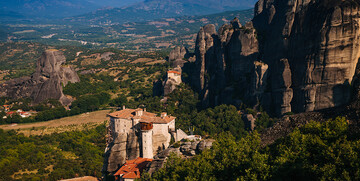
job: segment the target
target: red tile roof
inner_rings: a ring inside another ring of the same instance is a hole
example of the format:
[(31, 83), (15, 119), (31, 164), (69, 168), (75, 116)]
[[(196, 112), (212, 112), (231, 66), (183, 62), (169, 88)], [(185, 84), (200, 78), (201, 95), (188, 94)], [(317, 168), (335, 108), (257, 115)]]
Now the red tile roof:
[(170, 116), (168, 115), (164, 117), (160, 117), (156, 116), (156, 114), (144, 111), (142, 116), (136, 116), (136, 111), (141, 111), (141, 109), (125, 109), (120, 111), (119, 111), (108, 114), (108, 116), (116, 118), (129, 119), (133, 118), (136, 119), (140, 119), (140, 122), (152, 123), (157, 124), (166, 124), (174, 120), (177, 117)]
[(11, 115), (17, 113), (13, 111), (10, 112), (8, 112), (5, 114)]
[(151, 159), (150, 159), (138, 157), (137, 159), (133, 160), (129, 160), (113, 175), (116, 176), (120, 176), (123, 178), (133, 179), (140, 178), (140, 174), (147, 164), (153, 160)]
[(176, 74), (181, 75), (181, 73), (177, 71), (169, 71), (166, 73), (172, 73)]
[(133, 179), (140, 178), (141, 176), (140, 177), (140, 172), (138, 171), (133, 172), (127, 173), (122, 176), (122, 178)]

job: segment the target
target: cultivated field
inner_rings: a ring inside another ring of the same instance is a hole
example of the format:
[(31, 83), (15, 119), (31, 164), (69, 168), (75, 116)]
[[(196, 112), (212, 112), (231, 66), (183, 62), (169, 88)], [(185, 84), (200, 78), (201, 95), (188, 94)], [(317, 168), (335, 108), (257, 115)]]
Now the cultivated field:
[(105, 116), (111, 111), (107, 110), (98, 111), (94, 112), (86, 113), (79, 115), (53, 120), (45, 122), (31, 123), (24, 124), (4, 125), (0, 125), (0, 129), (9, 130), (16, 130), (20, 133), (22, 133), (27, 136), (34, 135), (42, 135), (47, 134), (58, 133), (67, 131), (80, 130), (89, 129), (97, 126), (98, 125), (103, 123), (109, 119)]

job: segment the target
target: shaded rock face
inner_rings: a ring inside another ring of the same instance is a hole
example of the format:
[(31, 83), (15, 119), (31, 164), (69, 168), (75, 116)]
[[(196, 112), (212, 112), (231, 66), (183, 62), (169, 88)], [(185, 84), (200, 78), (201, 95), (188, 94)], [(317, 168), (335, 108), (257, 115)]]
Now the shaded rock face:
[(251, 104), (256, 104), (265, 88), (267, 77), (267, 65), (257, 60), (259, 55), (258, 46), (259, 48), (255, 30), (250, 22), (243, 27), (236, 18), (228, 25), (224, 25), (216, 32), (214, 25), (207, 25), (201, 28), (197, 36), (195, 53), (196, 57), (195, 68), (196, 70), (191, 82), (194, 88), (199, 92), (204, 107), (212, 106), (222, 104), (235, 104), (241, 100)]
[(263, 61), (269, 64), (271, 77), (271, 89), (275, 99), (280, 100), (279, 102), (273, 101), (273, 104), (278, 114), (289, 112), (301, 112), (317, 110), (347, 104), (350, 100), (350, 84), (352, 83), (357, 63), (360, 56), (359, 47), (359, 13), (360, 1), (356, 0), (347, 0), (343, 1), (329, 0), (298, 0), (282, 3), (278, 0), (260, 0), (256, 5), (255, 11), (254, 24), (263, 40), (261, 49)]
[(107, 145), (106, 151), (104, 157), (104, 163), (102, 171), (105, 172), (113, 172), (119, 169), (126, 161), (127, 160), (131, 160), (135, 159), (140, 156), (139, 141), (138, 136), (135, 131), (130, 131), (132, 132), (119, 134), (114, 141)]
[(25, 77), (11, 80), (4, 83), (0, 88), (1, 92), (1, 96), (17, 98), (30, 97), (33, 101), (36, 104), (48, 99), (56, 99), (60, 101), (63, 105), (68, 105), (72, 102), (62, 93), (62, 86), (66, 86), (68, 82), (75, 83), (80, 81), (78, 76), (74, 69), (61, 66), (66, 61), (65, 57), (62, 52), (55, 50), (46, 50), (42, 55), (37, 62), (37, 68), (35, 73), (30, 77)]
[(177, 48), (173, 48), (175, 49), (171, 51), (169, 55), (169, 61), (180, 59), (189, 58), (190, 56), (188, 49), (184, 47), (175, 47)]
[(261, 0), (255, 6), (255, 16), (252, 22), (242, 26), (235, 20), (229, 25), (223, 25), (216, 33), (214, 25), (208, 25), (200, 29), (196, 42), (196, 70), (192, 80), (193, 86), (200, 94), (204, 106), (212, 106), (224, 103), (233, 104), (239, 99), (252, 106), (260, 104), (269, 112), (280, 116), (288, 112), (304, 112), (323, 109), (347, 104), (351, 98), (351, 86), (356, 80), (356, 69), (360, 55), (359, 46), (360, 0), (347, 0), (341, 1), (329, 0)]

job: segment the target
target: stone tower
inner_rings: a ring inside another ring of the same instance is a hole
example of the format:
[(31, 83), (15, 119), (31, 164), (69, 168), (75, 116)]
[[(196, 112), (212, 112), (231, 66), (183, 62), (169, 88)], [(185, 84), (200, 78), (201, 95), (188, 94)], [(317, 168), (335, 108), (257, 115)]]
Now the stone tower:
[(142, 157), (144, 158), (148, 158), (152, 159), (153, 157), (153, 141), (152, 137), (153, 133), (153, 125), (152, 123), (148, 123), (142, 122), (141, 125), (141, 134), (142, 152)]

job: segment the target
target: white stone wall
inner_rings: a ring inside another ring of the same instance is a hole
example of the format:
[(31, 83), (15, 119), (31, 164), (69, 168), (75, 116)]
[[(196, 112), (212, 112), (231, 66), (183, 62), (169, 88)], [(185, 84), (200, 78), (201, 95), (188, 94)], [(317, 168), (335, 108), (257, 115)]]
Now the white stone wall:
[[(153, 127), (153, 133), (154, 131), (153, 135), (160, 135), (160, 134), (164, 136), (165, 138), (165, 142), (161, 143), (162, 145), (163, 143), (166, 149), (169, 145), (171, 138), (171, 133), (169, 133), (169, 128), (173, 128), (175, 131), (175, 120), (174, 120), (169, 123), (165, 124), (154, 124)], [(160, 145), (160, 143), (157, 143), (157, 145)]]
[(142, 139), (141, 137), (142, 141), (142, 157), (145, 158), (151, 158), (152, 160), (153, 156), (153, 139), (152, 141), (153, 130), (150, 130), (146, 131), (142, 131), (141, 133)]
[(168, 128), (174, 130), (175, 130), (175, 120), (171, 121), (168, 125)]
[(176, 82), (176, 83), (180, 84), (182, 82), (181, 77), (181, 75), (173, 73), (168, 73), (168, 78), (174, 79)]
[(132, 124), (133, 124), (131, 120), (125, 119), (115, 119), (115, 132), (120, 133), (129, 133), (130, 129), (132, 128)]
[(176, 134), (176, 140), (174, 141), (181, 141), (183, 139), (188, 137), (188, 136), (183, 130), (179, 129), (177, 129)]
[[(157, 153), (156, 152), (159, 147), (161, 148), (165, 147), (166, 148), (168, 147), (171, 139), (171, 133), (169, 133), (169, 128), (173, 130), (175, 130), (175, 120), (174, 120), (169, 123), (165, 124), (153, 124), (153, 129), (149, 131), (142, 131), (141, 136), (141, 144), (140, 148), (142, 151), (142, 156), (145, 158), (153, 158), (153, 155)], [(128, 134), (131, 130), (132, 128), (136, 129), (140, 129), (139, 120), (137, 119), (132, 120), (126, 119), (115, 118), (111, 117), (110, 120), (110, 128), (112, 132), (112, 135), (114, 139), (120, 135)]]

